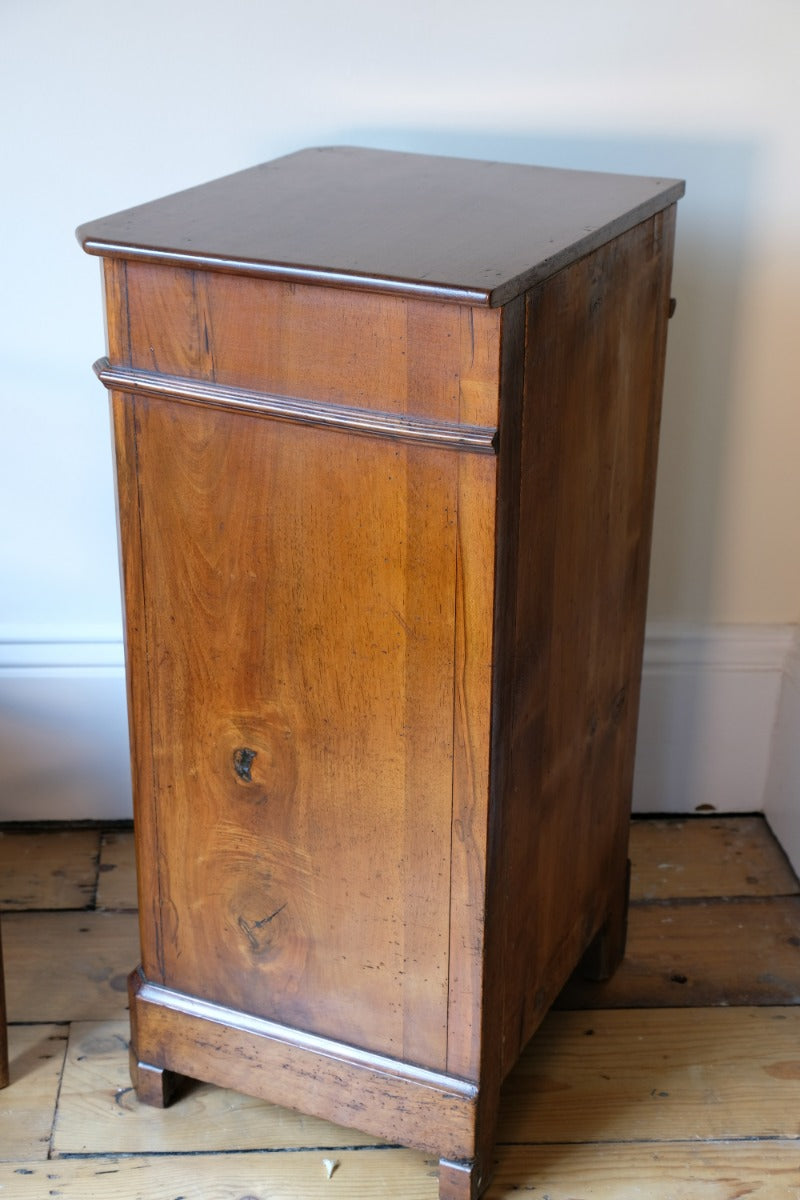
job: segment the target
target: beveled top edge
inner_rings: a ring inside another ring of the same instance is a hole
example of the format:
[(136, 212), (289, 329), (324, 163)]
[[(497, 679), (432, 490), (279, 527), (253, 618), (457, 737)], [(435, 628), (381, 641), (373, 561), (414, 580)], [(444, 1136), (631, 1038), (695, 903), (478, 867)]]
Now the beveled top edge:
[(444, 283), (424, 283), (412, 280), (277, 262), (266, 262), (245, 257), (229, 258), (209, 254), (169, 251), (150, 246), (139, 246), (87, 238), (81, 244), (86, 253), (103, 257), (120, 258), (191, 268), (199, 268), (231, 274), (239, 274), (282, 281), (403, 295), (481, 306), (491, 306), (493, 293), (480, 289), (471, 289)]
[(686, 190), (680, 181), (344, 147), (322, 147), (289, 155), (80, 226), (76, 235), (87, 253), (297, 282), (496, 307), (678, 200)]

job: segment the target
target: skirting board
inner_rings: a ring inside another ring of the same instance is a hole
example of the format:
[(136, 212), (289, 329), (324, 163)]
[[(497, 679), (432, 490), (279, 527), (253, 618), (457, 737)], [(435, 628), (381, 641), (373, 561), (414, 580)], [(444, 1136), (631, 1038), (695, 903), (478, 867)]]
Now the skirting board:
[(0, 821), (83, 820), (129, 819), (132, 813), (123, 647), (120, 638), (26, 640), (18, 638), (0, 640)]
[[(650, 624), (646, 637), (633, 809), (640, 813), (748, 812), (766, 810), (798, 865), (800, 858), (800, 655), (795, 627), (734, 626), (705, 628)], [(114, 639), (33, 641), (16, 638), (0, 640), (0, 820), (126, 819), (131, 813), (122, 642)]]
[(698, 627), (650, 624), (646, 634), (634, 791), (634, 811), (641, 813), (748, 812), (763, 811), (783, 681), (796, 633), (793, 626), (732, 626)]

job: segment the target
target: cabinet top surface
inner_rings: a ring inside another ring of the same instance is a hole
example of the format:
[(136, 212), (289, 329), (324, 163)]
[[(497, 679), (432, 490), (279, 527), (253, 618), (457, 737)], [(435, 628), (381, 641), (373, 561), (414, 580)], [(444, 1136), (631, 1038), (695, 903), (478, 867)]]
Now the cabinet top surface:
[(80, 226), (76, 234), (87, 253), (296, 281), (410, 295), (476, 305), (499, 305), (676, 201), (685, 191), (681, 181), (477, 161), (347, 147), (331, 147), (305, 150)]

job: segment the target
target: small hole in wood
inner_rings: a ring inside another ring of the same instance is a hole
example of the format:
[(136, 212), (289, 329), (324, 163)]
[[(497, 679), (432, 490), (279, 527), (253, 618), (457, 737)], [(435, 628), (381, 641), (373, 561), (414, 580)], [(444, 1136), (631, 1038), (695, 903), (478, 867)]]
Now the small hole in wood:
[(246, 782), (252, 782), (251, 768), (257, 752), (246, 747), (242, 747), (234, 750), (233, 755), (234, 770), (239, 778)]

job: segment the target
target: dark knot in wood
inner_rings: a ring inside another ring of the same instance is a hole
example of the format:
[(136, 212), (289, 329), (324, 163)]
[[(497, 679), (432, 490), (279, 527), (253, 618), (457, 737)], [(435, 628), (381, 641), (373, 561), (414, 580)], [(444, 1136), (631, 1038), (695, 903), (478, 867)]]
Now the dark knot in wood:
[(233, 756), (234, 769), (239, 778), (247, 782), (252, 782), (251, 768), (257, 752), (246, 747), (234, 749)]

